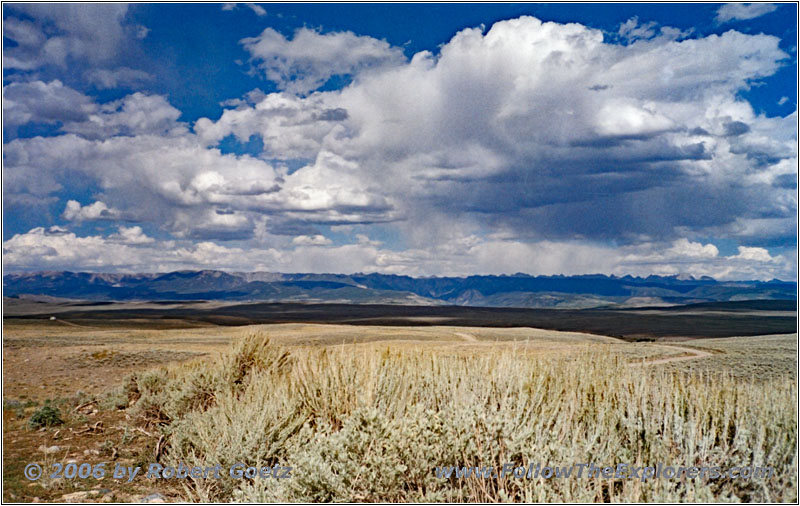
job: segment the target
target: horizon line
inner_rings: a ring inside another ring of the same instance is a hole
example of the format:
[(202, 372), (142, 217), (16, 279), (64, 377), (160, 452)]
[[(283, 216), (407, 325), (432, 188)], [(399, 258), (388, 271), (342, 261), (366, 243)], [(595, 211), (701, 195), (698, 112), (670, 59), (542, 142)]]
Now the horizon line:
[(374, 275), (404, 277), (415, 279), (440, 279), (453, 278), (464, 279), (472, 277), (519, 277), (542, 278), (601, 277), (616, 279), (623, 279), (627, 278), (638, 279), (658, 278), (682, 281), (713, 281), (718, 283), (737, 282), (748, 282), (771, 283), (775, 282), (799, 284), (797, 279), (789, 280), (774, 278), (768, 280), (752, 279), (738, 279), (720, 280), (711, 276), (704, 275), (699, 277), (685, 273), (665, 275), (655, 273), (644, 276), (629, 274), (622, 275), (598, 273), (570, 274), (531, 274), (522, 272), (497, 274), (476, 274), (415, 276), (407, 274), (386, 273), (377, 271), (344, 273), (330, 272), (250, 271), (215, 269), (183, 269), (164, 271), (95, 271), (62, 269), (64, 270), (39, 270), (3, 272), (3, 277), (14, 275), (32, 275), (52, 273), (88, 274), (99, 275), (164, 275), (176, 273), (218, 272), (230, 275), (235, 274), (254, 274), (261, 273), (281, 275), (308, 275), (363, 276)]

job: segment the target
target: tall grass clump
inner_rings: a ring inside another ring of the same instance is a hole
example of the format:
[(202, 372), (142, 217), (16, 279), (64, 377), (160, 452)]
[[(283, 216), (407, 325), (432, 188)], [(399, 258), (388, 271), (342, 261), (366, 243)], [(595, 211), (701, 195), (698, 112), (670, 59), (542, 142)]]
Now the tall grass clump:
[[(420, 349), (282, 348), (255, 334), (239, 343), (232, 352), (215, 361), (195, 362), (134, 377), (134, 412), (141, 423), (160, 427), (170, 443), (163, 461), (176, 465), (228, 467), (237, 462), (255, 466), (293, 466), (292, 479), (231, 479), (183, 481), (187, 500), (216, 501), (482, 502), (497, 501), (554, 502), (706, 502), (728, 501), (795, 502), (797, 498), (796, 425), (797, 380), (792, 375), (757, 383), (723, 375), (688, 375), (655, 368), (630, 367), (623, 359), (608, 353), (584, 353), (566, 358), (532, 357), (510, 351), (483, 351), (471, 356), (447, 356), (442, 351)], [(436, 478), (436, 466), (502, 466), (508, 463), (564, 466), (576, 464), (651, 466), (773, 466), (772, 477), (748, 480), (666, 479), (639, 480), (556, 478)]]

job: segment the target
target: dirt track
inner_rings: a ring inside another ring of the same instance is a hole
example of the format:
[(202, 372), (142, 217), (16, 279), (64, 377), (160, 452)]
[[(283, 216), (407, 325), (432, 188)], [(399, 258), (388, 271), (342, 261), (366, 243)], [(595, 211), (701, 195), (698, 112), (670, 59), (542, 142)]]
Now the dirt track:
[(670, 357), (658, 359), (646, 360), (630, 364), (633, 366), (656, 365), (682, 361), (693, 360), (707, 357), (712, 355), (712, 353), (697, 349), (677, 346), (657, 345), (663, 348), (667, 348), (684, 352), (690, 354), (674, 357)]
[(455, 332), (454, 334), (462, 338), (466, 341), (471, 342), (478, 342), (478, 339), (474, 336), (470, 334), (459, 332)]

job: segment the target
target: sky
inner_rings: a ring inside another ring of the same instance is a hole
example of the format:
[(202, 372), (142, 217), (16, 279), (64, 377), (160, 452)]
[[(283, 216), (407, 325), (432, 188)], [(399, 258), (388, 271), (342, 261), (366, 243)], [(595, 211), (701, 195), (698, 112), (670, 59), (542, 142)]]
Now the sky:
[(3, 3), (3, 267), (5, 272), (56, 270), (107, 272), (163, 272), (187, 269), (292, 272), (376, 272), (422, 276), (525, 273), (534, 275), (575, 274), (711, 276), (720, 280), (797, 279), (797, 4), (782, 4), (25, 4)]

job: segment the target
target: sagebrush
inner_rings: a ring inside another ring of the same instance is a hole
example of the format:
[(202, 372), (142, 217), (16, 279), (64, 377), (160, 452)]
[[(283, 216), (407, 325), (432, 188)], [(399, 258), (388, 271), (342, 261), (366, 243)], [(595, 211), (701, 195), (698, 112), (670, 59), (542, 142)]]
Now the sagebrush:
[[(202, 480), (183, 482), (187, 500), (212, 501), (488, 502), (493, 501), (562, 502), (797, 502), (797, 382), (792, 374), (757, 382), (722, 374), (685, 374), (662, 368), (631, 367), (623, 358), (606, 352), (551, 358), (516, 353), (508, 348), (465, 356), (424, 349), (286, 348), (270, 344), (265, 337), (253, 334), (217, 360), (198, 361), (140, 374), (126, 388), (138, 423), (160, 427), (169, 442), (164, 458), (165, 463), (207, 466), (232, 464), (293, 466), (293, 479)], [(501, 466), (506, 462), (566, 465), (577, 463), (694, 466), (774, 466), (772, 478), (753, 480), (666, 480), (560, 479), (438, 479), (433, 471), (436, 466)]]

